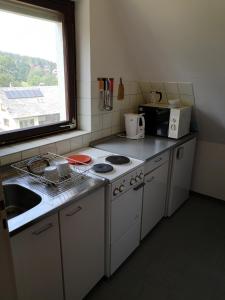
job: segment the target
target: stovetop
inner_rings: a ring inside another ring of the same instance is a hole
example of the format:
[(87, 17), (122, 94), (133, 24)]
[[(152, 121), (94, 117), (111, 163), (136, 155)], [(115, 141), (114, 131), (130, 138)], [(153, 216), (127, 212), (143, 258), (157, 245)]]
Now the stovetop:
[(107, 164), (111, 165), (113, 168), (113, 170), (107, 173), (97, 173), (92, 168), (89, 172), (93, 174), (104, 178), (109, 180), (111, 182), (117, 179), (122, 176), (127, 174), (132, 171), (136, 168), (144, 164), (144, 162), (140, 160), (132, 158), (129, 157), (129, 162), (125, 164), (119, 165), (117, 165), (113, 164), (106, 160), (107, 157), (113, 155), (117, 155), (117, 154), (102, 150), (94, 148), (88, 147), (86, 147), (73, 152), (68, 155), (68, 156), (74, 154), (83, 154), (88, 155), (92, 157), (92, 161), (88, 164), (90, 167), (96, 164), (106, 163)]

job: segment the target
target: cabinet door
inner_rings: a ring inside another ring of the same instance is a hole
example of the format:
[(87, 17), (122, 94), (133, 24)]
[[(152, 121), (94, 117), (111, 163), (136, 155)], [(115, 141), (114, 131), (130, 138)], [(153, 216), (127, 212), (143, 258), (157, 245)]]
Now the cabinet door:
[(167, 190), (168, 168), (168, 162), (167, 162), (149, 174), (145, 177), (145, 182), (146, 184), (144, 188), (143, 208), (142, 217), (142, 229), (141, 238), (143, 239), (163, 217), (165, 213), (165, 209)]
[(1, 197), (0, 200), (0, 269), (1, 267), (0, 276), (1, 287), (0, 291), (1, 295), (1, 299), (14, 300), (16, 300), (16, 292), (14, 276), (12, 259), (8, 228), (7, 229), (6, 212), (1, 209), (5, 206), (2, 202), (1, 204)]
[(11, 241), (15, 271), (17, 291), (19, 300), (51, 300), (49, 299), (59, 300), (63, 300), (62, 273), (61, 266), (60, 245), (58, 221), (58, 215), (56, 214), (32, 226), (11, 238)]
[(64, 277), (65, 294), (66, 300), (73, 300), (82, 299), (90, 290), (104, 275), (104, 193), (104, 189), (103, 188), (94, 192), (72, 205), (64, 209), (60, 212), (61, 234)]
[(179, 206), (188, 199), (191, 182), (193, 161), (195, 150), (196, 139), (193, 139), (180, 146), (175, 149), (173, 155), (173, 162), (171, 178), (171, 182), (169, 199), (168, 208), (168, 216), (172, 215)]

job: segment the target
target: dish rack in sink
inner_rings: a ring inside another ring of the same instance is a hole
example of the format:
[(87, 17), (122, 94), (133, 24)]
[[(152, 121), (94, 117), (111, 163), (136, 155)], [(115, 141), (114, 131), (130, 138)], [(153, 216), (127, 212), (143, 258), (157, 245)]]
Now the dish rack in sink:
[(50, 180), (45, 177), (44, 172), (44, 167), (40, 165), (36, 164), (36, 165), (31, 172), (30, 167), (31, 162), (40, 161), (47, 161), (50, 166), (53, 165), (57, 161), (63, 160), (67, 160), (67, 158), (53, 153), (48, 152), (48, 153), (40, 155), (12, 164), (11, 167), (17, 170), (17, 171), (20, 176), (17, 181), (26, 182), (30, 185), (34, 187), (42, 193), (44, 193), (53, 197), (57, 196), (61, 193), (71, 189), (76, 185), (84, 181), (89, 178), (88, 173), (92, 167), (87, 164), (78, 162), (77, 161), (69, 159), (77, 164), (75, 165), (70, 165), (71, 171), (69, 175), (65, 177), (59, 177), (58, 180)]

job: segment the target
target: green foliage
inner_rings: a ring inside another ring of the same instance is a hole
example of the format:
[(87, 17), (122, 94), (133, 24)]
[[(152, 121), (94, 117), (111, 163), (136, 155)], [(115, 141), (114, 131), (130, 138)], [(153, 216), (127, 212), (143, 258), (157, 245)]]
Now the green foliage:
[(44, 85), (52, 86), (57, 85), (58, 82), (57, 77), (52, 71), (57, 68), (56, 64), (52, 62), (39, 58), (24, 56), (8, 53), (0, 52), (0, 87), (8, 87), (11, 85), (16, 87), (20, 87), (20, 86), (24, 87)]

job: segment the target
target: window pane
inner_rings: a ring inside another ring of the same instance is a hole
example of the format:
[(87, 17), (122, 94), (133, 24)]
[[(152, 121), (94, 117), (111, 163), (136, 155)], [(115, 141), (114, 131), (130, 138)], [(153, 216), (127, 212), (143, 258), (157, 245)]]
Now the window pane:
[(33, 17), (6, 11), (0, 10), (0, 114), (0, 132), (10, 131), (25, 128), (35, 127), (52, 124), (63, 121), (67, 121), (65, 91), (64, 62), (62, 28), (62, 23), (60, 22)]

